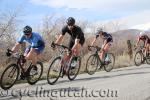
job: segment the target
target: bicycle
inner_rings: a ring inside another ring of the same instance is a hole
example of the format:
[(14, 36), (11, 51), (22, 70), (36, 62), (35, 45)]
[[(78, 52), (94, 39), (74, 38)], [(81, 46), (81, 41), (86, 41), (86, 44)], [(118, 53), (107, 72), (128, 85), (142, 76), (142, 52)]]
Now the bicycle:
[[(65, 74), (67, 75), (69, 80), (71, 81), (75, 79), (79, 72), (81, 64), (81, 57), (79, 56), (74, 56), (69, 48), (63, 45), (55, 44), (53, 44), (59, 48), (60, 49), (58, 49), (60, 53), (59, 56), (54, 59), (50, 65), (48, 71), (47, 76), (47, 80), (50, 85), (52, 85), (56, 83), (56, 81), (60, 78), (58, 77), (62, 77), (62, 79)], [(69, 61), (65, 61), (64, 58), (66, 55), (68, 56), (72, 56), (71, 57)]]
[(88, 50), (91, 51), (95, 51), (93, 55), (92, 53), (87, 60), (86, 65), (86, 70), (89, 75), (92, 75), (97, 71), (98, 65), (100, 70), (103, 66), (105, 68), (103, 69), (107, 72), (109, 72), (113, 69), (115, 62), (115, 57), (113, 53), (106, 53), (104, 57), (105, 57), (104, 60), (104, 62), (102, 62), (99, 56), (99, 51), (102, 49), (100, 47), (96, 46), (88, 46)]
[[(145, 54), (144, 56), (143, 49), (145, 47), (141, 46), (140, 45), (140, 48), (135, 54), (134, 58), (134, 62), (136, 66), (140, 66), (142, 64), (146, 61), (147, 64), (150, 64), (150, 51), (148, 51), (148, 52), (145, 57)], [(135, 50), (137, 49), (136, 47)]]
[(36, 83), (41, 77), (43, 72), (43, 64), (41, 62), (37, 61), (37, 66), (38, 70), (36, 71), (39, 72), (35, 74), (31, 73), (34, 71), (32, 71), (33, 69), (31, 61), (29, 65), (29, 67), (28, 65), (26, 72), (23, 67), (25, 65), (25, 61), (23, 60), (25, 60), (23, 54), (13, 54), (13, 52), (11, 50), (7, 49), (7, 53), (10, 55), (6, 55), (10, 57), (11, 55), (16, 58), (17, 58), (17, 62), (15, 63), (13, 63), (9, 64), (3, 72), (0, 79), (0, 85), (2, 89), (6, 90), (11, 88), (16, 82), (20, 74), (20, 70), (21, 71), (23, 75), (26, 79), (29, 84), (32, 85)]

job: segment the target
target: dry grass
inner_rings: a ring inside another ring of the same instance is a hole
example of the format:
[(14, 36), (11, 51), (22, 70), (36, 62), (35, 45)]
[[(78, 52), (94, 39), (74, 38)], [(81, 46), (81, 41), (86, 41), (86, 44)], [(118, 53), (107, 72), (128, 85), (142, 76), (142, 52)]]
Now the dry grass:
[(133, 66), (134, 64), (133, 58), (132, 60), (131, 58), (130, 60), (129, 55), (125, 54), (117, 56), (116, 55), (115, 68), (120, 68), (124, 67)]

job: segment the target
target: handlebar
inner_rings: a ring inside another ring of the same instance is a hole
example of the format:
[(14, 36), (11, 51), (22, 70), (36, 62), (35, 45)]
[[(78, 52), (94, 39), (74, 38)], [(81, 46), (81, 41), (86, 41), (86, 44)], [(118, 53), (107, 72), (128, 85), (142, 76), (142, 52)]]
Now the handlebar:
[(68, 47), (63, 45), (57, 44), (53, 42), (52, 41), (51, 47), (55, 48), (53, 47), (56, 47), (54, 46), (61, 47), (64, 49), (68, 49), (70, 51), (72, 50)]
[(93, 48), (97, 50), (95, 51), (100, 51), (101, 49), (101, 47), (95, 46), (88, 46), (88, 50), (91, 51), (92, 51), (91, 48)]
[(141, 49), (145, 48), (143, 47), (145, 46), (138, 46), (134, 45), (134, 50), (138, 49), (138, 47)]
[[(70, 48), (66, 46), (54, 43), (55, 42), (52, 42), (51, 47), (55, 48), (56, 46), (60, 48), (59, 52), (64, 53), (62, 52), (67, 52), (68, 54), (72, 54), (72, 52)], [(68, 51), (65, 50), (66, 48), (67, 50)], [(62, 49), (64, 50), (61, 50)]]
[(6, 54), (6, 56), (11, 57), (9, 56), (13, 55), (13, 57), (18, 58), (24, 58), (24, 55), (23, 54), (15, 53), (8, 48)]

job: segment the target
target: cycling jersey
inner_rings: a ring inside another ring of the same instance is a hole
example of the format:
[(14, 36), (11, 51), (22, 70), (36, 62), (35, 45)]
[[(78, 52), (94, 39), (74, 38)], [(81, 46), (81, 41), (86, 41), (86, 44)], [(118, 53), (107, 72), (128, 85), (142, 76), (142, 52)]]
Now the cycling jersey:
[(22, 32), (20, 39), (19, 37), (18, 42), (21, 43), (22, 43), (26, 41), (29, 43), (30, 43), (31, 47), (33, 48), (37, 48), (43, 46), (45, 46), (45, 44), (42, 38), (38, 33), (32, 32), (32, 34), (30, 38), (26, 38)]
[(150, 43), (150, 40), (148, 36), (146, 35), (143, 36), (142, 35), (139, 39), (143, 41), (145, 43), (148, 38), (148, 42), (146, 43)]
[[(105, 42), (106, 39), (108, 44), (108, 42), (113, 42), (113, 39), (111, 35), (105, 32), (102, 33), (102, 38)], [(99, 33), (96, 33), (96, 38), (100, 37), (99, 36)]]
[(80, 27), (75, 25), (73, 29), (71, 30), (70, 31), (67, 25), (63, 27), (62, 30), (62, 35), (65, 35), (67, 33), (71, 36), (69, 44), (69, 48), (72, 48), (75, 42), (75, 39), (80, 39), (79, 43), (82, 45), (84, 44), (85, 40), (84, 34), (81, 29)]
[(69, 29), (66, 25), (65, 27), (63, 27), (62, 31), (62, 35), (65, 35), (66, 32), (70, 35), (72, 40), (75, 40), (76, 38), (81, 40), (84, 39), (84, 34), (81, 29), (80, 27), (76, 26), (75, 25), (72, 31), (70, 30)]

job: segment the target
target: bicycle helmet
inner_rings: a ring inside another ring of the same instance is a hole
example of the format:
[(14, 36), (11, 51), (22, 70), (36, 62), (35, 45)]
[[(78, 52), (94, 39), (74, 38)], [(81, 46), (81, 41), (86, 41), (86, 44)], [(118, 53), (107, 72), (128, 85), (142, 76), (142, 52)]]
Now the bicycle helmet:
[(141, 36), (145, 35), (145, 32), (143, 31), (142, 30), (139, 34), (139, 36)]
[(32, 33), (32, 28), (30, 26), (26, 26), (23, 28), (23, 32), (26, 33)]
[(104, 31), (103, 30), (102, 28), (98, 28), (96, 34), (97, 35), (101, 34), (99, 33)]
[(68, 25), (73, 26), (75, 23), (75, 19), (73, 17), (69, 17), (66, 22)]

